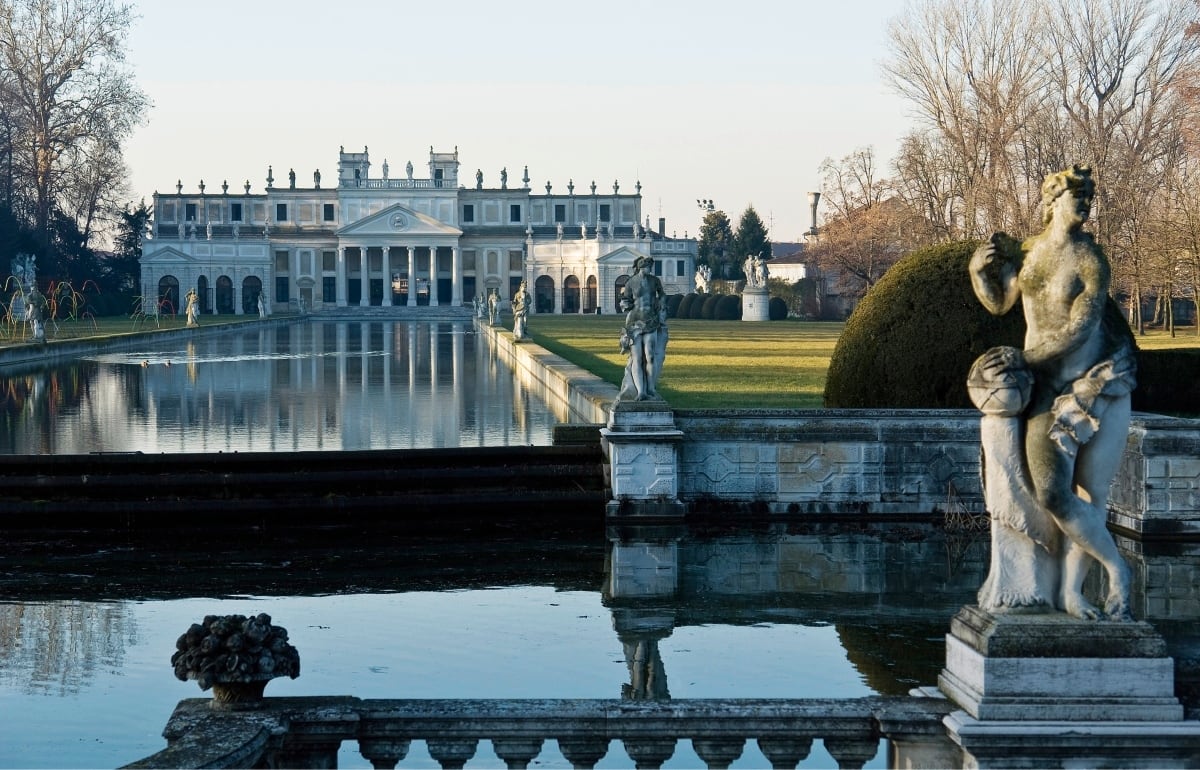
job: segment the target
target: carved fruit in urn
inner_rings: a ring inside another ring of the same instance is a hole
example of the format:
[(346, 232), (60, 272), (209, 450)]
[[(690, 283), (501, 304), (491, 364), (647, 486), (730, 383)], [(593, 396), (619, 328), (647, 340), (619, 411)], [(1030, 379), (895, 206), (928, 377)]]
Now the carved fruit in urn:
[(264, 613), (256, 616), (232, 615), (206, 616), (201, 623), (194, 624), (178, 638), (171, 660), (176, 677), (182, 681), (195, 680), (203, 691), (213, 689), (213, 707), (236, 708), (252, 708), (261, 704), (265, 685), (271, 679), (284, 676), (298, 678), (300, 670), (298, 650), (289, 643), (286, 628), (272, 625), (270, 616)]

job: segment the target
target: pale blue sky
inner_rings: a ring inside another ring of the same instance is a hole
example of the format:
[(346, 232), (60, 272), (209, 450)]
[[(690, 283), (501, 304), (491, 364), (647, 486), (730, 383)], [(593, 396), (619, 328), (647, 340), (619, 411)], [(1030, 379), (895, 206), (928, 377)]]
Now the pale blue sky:
[(805, 193), (819, 187), (818, 164), (870, 144), (887, 164), (910, 123), (904, 103), (885, 89), (880, 73), (887, 21), (903, 10), (904, 0), (683, 2), (613, 0), (592, 6), (547, 0), (422, 2), (407, 0), (208, 0), (201, 4), (143, 0), (130, 39), (129, 63), (155, 106), (127, 145), (134, 199), (174, 190), (177, 178), (192, 191), (202, 178), (213, 193), (224, 179), (239, 193), (248, 177), (252, 192), (262, 192), (269, 163), (282, 183), (294, 167), (299, 185), (311, 185), (313, 169), (320, 169), (327, 185), (335, 179), (338, 147), (370, 151), (376, 177), (385, 158), (396, 175), (410, 159), (421, 176), (432, 144), (437, 151), (458, 149), (467, 185), (481, 168), (486, 186), (498, 186), (500, 167), (507, 167), (511, 186), (528, 164), (532, 186), (540, 192), (548, 180), (561, 192), (572, 178), (579, 194), (594, 180), (609, 191), (615, 178), (626, 192), (642, 180), (645, 216), (667, 218), (667, 233), (696, 235), (701, 217), (696, 198), (711, 198), (734, 220), (752, 203), (777, 240), (797, 240), (810, 223)]

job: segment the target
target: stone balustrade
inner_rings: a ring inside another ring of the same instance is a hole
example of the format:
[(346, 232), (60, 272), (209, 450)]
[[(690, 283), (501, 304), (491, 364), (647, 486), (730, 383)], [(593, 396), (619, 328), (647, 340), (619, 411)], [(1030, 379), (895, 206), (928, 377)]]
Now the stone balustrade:
[(559, 753), (576, 768), (591, 768), (609, 753), (615, 740), (638, 767), (657, 767), (674, 755), (679, 741), (688, 740), (699, 758), (710, 768), (725, 768), (742, 755), (751, 739), (773, 767), (793, 767), (807, 757), (818, 739), (840, 768), (859, 768), (878, 754), (881, 739), (893, 741), (892, 753), (910, 766), (942, 766), (947, 760), (959, 765), (955, 747), (946, 740), (941, 720), (954, 708), (946, 699), (933, 697), (874, 697), (854, 699), (694, 700), (647, 702), (612, 700), (398, 700), (343, 697), (266, 698), (260, 710), (217, 711), (206, 698), (180, 701), (164, 732), (169, 747), (126, 767), (135, 768), (334, 767), (343, 742), (356, 741), (361, 755), (377, 768), (394, 768), (407, 757), (414, 741), (423, 741), (430, 756), (444, 768), (460, 768), (482, 750), (482, 741), (490, 741), (492, 751), (509, 768), (525, 768), (554, 742)]

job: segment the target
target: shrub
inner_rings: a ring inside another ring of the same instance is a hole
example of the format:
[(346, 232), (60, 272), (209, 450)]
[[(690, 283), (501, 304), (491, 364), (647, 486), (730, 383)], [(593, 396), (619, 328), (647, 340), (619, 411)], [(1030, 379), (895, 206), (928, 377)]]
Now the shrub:
[(734, 295), (723, 295), (718, 300), (715, 310), (715, 320), (741, 320), (742, 314), (742, 305), (740, 296)]
[(702, 312), (704, 306), (708, 299), (714, 295), (702, 294), (698, 294), (689, 309), (688, 318), (698, 320), (703, 317)]
[[(990, 348), (1001, 345), (1023, 347), (1025, 324), (1020, 303), (1002, 317), (992, 316), (975, 297), (968, 273), (969, 258), (979, 242), (962, 241), (928, 247), (904, 257), (870, 290), (851, 316), (830, 360), (825, 392), (825, 406), (849, 408), (973, 408), (965, 388), (966, 375), (976, 358)], [(1122, 333), (1131, 335), (1118, 305), (1109, 298), (1105, 323)]]
[(1200, 348), (1145, 350), (1138, 352), (1137, 387), (1132, 395), (1132, 407), (1136, 410), (1191, 417), (1200, 417), (1200, 379), (1183, 373), (1200, 371)]
[(666, 301), (666, 306), (668, 318), (673, 318), (677, 316), (678, 309), (684, 298), (684, 294), (672, 294), (667, 296)]
[(677, 307), (676, 312), (674, 317), (683, 318), (690, 318), (690, 309), (695, 302), (698, 295), (695, 293), (689, 293), (682, 299)]
[(721, 295), (711, 295), (706, 297), (702, 305), (700, 317), (704, 320), (716, 320), (716, 312), (717, 306), (721, 299)]
[(788, 306), (785, 300), (779, 297), (770, 297), (768, 309), (769, 315), (769, 319), (773, 321), (786, 319), (788, 316)]

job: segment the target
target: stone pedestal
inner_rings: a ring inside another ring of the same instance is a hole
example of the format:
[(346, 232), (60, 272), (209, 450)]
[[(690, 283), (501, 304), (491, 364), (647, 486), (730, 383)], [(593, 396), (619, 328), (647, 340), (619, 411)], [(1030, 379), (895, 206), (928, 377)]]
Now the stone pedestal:
[(746, 287), (742, 293), (742, 321), (769, 321), (769, 295), (767, 287)]
[(992, 613), (968, 605), (953, 619), (947, 639), (946, 665), (939, 679), (939, 689), (961, 708), (944, 720), (950, 737), (964, 749), (965, 767), (1054, 767), (1078, 763), (1087, 766), (1135, 765), (1140, 766), (1187, 766), (1193, 754), (1200, 754), (1200, 722), (1183, 722), (1183, 708), (1174, 695), (1174, 661), (1166, 654), (1165, 642), (1148, 623), (1079, 620), (1062, 613)]
[(664, 400), (617, 401), (612, 408), (607, 426), (600, 431), (610, 462), (610, 498), (607, 511), (609, 516), (629, 516), (663, 518), (678, 518), (684, 515), (684, 505), (678, 500), (679, 480), (677, 446), (683, 435), (675, 426), (673, 414)]

